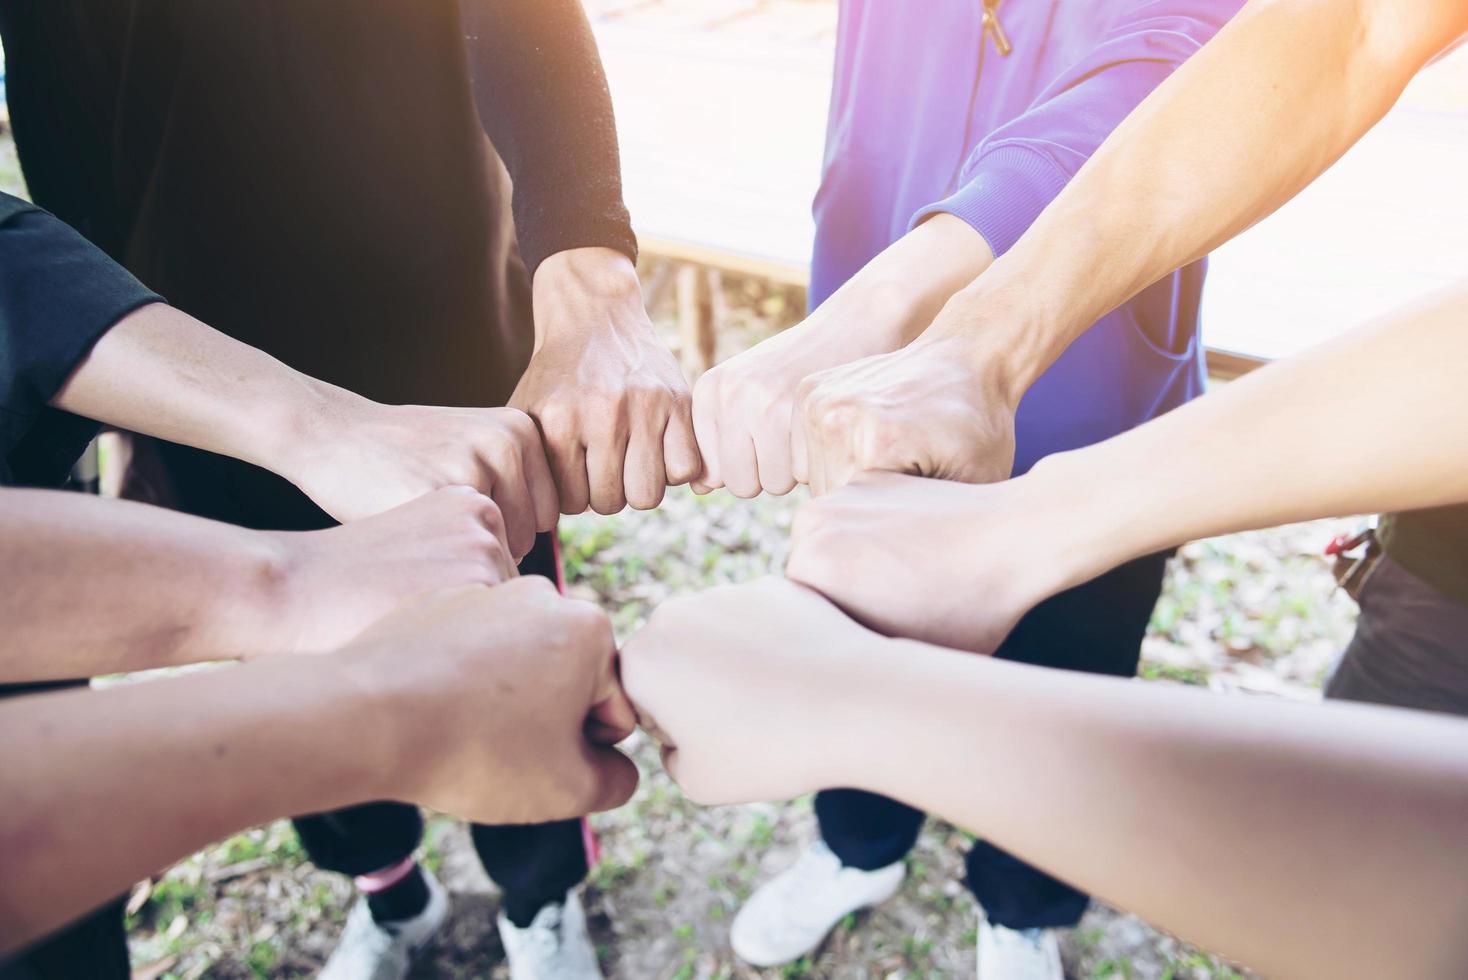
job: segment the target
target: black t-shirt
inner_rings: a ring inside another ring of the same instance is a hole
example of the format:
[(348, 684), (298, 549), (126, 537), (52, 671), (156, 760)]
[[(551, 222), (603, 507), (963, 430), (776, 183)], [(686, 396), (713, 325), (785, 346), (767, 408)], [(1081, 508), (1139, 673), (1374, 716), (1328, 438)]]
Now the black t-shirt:
[(10, 195), (0, 194), (0, 483), (47, 487), (60, 485), (96, 428), (94, 423), (48, 407), (48, 402), (102, 334), (129, 312), (160, 298), (71, 228), (48, 213)]
[[(462, 5), (385, 0), (261, 2), (257, 0), (48, 0), (0, 4), (12, 118), (19, 154), (35, 200), (78, 228), (177, 307), (305, 372), (384, 402), (488, 405), (505, 401), (528, 359), (533, 340), (527, 267), (561, 248), (600, 244), (636, 254), (621, 195), (615, 134), (604, 77), (579, 0), (463, 0)], [(514, 177), (518, 242), (505, 163)]]

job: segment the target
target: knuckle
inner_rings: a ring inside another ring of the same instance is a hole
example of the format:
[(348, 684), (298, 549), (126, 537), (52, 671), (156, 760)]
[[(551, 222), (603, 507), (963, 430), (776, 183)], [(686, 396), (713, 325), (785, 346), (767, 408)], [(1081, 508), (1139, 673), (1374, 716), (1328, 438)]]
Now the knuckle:
[(846, 398), (831, 398), (818, 406), (819, 410), (819, 422), (825, 431), (849, 431), (859, 423), (863, 414), (862, 408), (858, 403)]
[(527, 593), (532, 599), (541, 600), (559, 598), (559, 594), (553, 582), (548, 578), (538, 575), (526, 575), (516, 580), (516, 587)]
[(679, 386), (669, 389), (668, 401), (673, 412), (678, 413), (685, 413), (691, 410), (693, 402), (693, 394), (687, 387)]
[(729, 361), (712, 367), (699, 376), (693, 385), (693, 392), (695, 397), (711, 394), (718, 390), (727, 372), (731, 370)]
[(494, 530), (504, 530), (504, 515), (498, 504), (490, 497), (481, 495), (481, 500), (477, 512), (480, 519), (485, 525)]
[(514, 408), (503, 408), (504, 418), (508, 429), (521, 439), (530, 439), (536, 437), (537, 431), (534, 420), (524, 412)]
[(496, 430), (493, 437), (486, 440), (480, 451), (490, 464), (495, 472), (502, 474), (508, 471), (518, 471), (521, 465), (522, 454), (521, 434), (513, 429)]
[(462, 480), (450, 483), (435, 490), (433, 495), (437, 498), (456, 503), (460, 503), (472, 507), (476, 497), (480, 496), (480, 491)]
[(867, 446), (874, 455), (884, 456), (904, 442), (904, 435), (901, 424), (887, 417), (878, 415), (868, 418), (865, 425)]
[(476, 466), (465, 460), (456, 460), (448, 465), (448, 477), (457, 484), (467, 487), (476, 494), (483, 493), (483, 480)]
[(537, 415), (540, 427), (547, 439), (553, 442), (567, 442), (576, 435), (578, 428), (578, 416), (576, 410), (568, 404), (561, 402), (551, 402), (541, 407)]
[(672, 403), (673, 390), (669, 385), (659, 380), (636, 381), (628, 386), (627, 393), (629, 403), (639, 410), (649, 410)]
[(608, 616), (598, 607), (592, 603), (579, 600), (568, 600), (567, 619), (579, 638), (588, 644), (587, 648), (598, 655), (610, 649), (613, 641), (612, 627)]

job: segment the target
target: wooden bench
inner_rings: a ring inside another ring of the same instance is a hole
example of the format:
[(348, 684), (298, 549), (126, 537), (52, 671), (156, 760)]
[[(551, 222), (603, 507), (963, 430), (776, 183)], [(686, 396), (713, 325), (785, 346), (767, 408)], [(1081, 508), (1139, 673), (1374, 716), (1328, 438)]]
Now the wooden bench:
[[(809, 208), (819, 180), (834, 47), (835, 4), (798, 0), (588, 0), (615, 104), (621, 143), (625, 193), (645, 253), (683, 264), (676, 277), (684, 351), (695, 373), (713, 363), (714, 306), (708, 294), (720, 271), (760, 276), (781, 283), (806, 286), (813, 231)], [(1202, 327), (1211, 375), (1227, 379), (1322, 340), (1468, 272), (1468, 53), (1466, 49), (1428, 70), (1387, 119), (1295, 201), (1214, 254), (1204, 301)]]

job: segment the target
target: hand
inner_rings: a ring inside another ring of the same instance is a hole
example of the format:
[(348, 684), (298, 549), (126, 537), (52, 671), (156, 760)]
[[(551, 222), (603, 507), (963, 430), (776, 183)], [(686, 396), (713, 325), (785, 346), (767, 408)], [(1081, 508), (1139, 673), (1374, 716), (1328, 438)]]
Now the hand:
[(795, 410), (800, 383), (812, 374), (904, 347), (927, 328), (946, 301), (986, 269), (994, 258), (983, 238), (963, 219), (939, 213), (920, 224), (865, 265), (801, 323), (714, 368), (699, 379), (694, 392), (694, 423), (705, 468), (693, 484), (700, 493), (725, 485), (736, 497), (754, 497), (762, 490), (779, 496), (806, 479), (805, 458), (794, 451), (793, 435), (799, 437), (800, 422)]
[(521, 412), (508, 408), (467, 408), (381, 405), (335, 389), (327, 398), (327, 405), (308, 426), (309, 435), (290, 449), (291, 460), (282, 471), (333, 518), (346, 522), (385, 511), (441, 487), (460, 485), (476, 488), (494, 499), (503, 518), (505, 539), (516, 561), (532, 548), (536, 532), (554, 530), (558, 512), (555, 488), (535, 424)]
[(798, 386), (809, 375), (868, 355), (893, 350), (902, 343), (900, 325), (894, 316), (878, 316), (869, 302), (860, 304), (839, 292), (801, 323), (712, 368), (697, 381), (693, 395), (693, 418), (704, 469), (693, 483), (699, 493), (726, 486), (735, 497), (753, 498), (762, 491), (777, 495), (786, 494), (797, 484), (790, 436)]
[(1044, 461), (1028, 476), (995, 484), (976, 486), (896, 474), (868, 473), (844, 488), (809, 503), (796, 514), (787, 574), (830, 599), (860, 622), (886, 635), (911, 638), (979, 653), (993, 653), (1025, 612), (1042, 600), (1072, 583), (1097, 531), (1087, 526), (1073, 493), (1042, 483), (1047, 472)]
[(384, 724), (390, 726), (397, 752), (384, 769), (386, 797), (419, 803), (473, 821), (495, 824), (544, 822), (614, 808), (629, 799), (639, 780), (635, 764), (611, 746), (632, 732), (636, 717), (617, 680), (612, 632), (605, 615), (590, 604), (562, 598), (544, 577), (526, 577), (493, 589), (472, 587), (436, 593), (369, 628), (340, 654), (352, 680), (381, 700)]
[(335, 649), (402, 604), (441, 589), (472, 584), (495, 585), (513, 578), (517, 574), (504, 540), (505, 532), (500, 511), (493, 501), (467, 486), (441, 489), (379, 515), (322, 531), (267, 534), (278, 546), (279, 558), (258, 625), (241, 631), (255, 653), (319, 653)]
[(845, 697), (859, 681), (861, 650), (887, 642), (860, 628), (815, 593), (782, 579), (770, 578), (746, 585), (723, 587), (662, 604), (622, 652), (623, 680), (645, 728), (662, 742), (664, 765), (690, 798), (705, 804), (791, 798), (827, 785), (848, 785), (824, 748), (852, 725), (871, 725), (858, 697)]
[(531, 360), (510, 401), (534, 418), (542, 430), (562, 512), (575, 515), (589, 506), (599, 514), (614, 514), (630, 503), (636, 510), (657, 507), (667, 486), (685, 483), (698, 473), (701, 466), (692, 427), (690, 394), (678, 364), (656, 335), (644, 308), (635, 271), (626, 256), (606, 248), (584, 248), (559, 252), (542, 263), (534, 279), (536, 346)]
[(883, 470), (974, 483), (1006, 479), (1012, 470), (1015, 450), (1014, 417), (1019, 395), (971, 365), (977, 362), (967, 344), (925, 336), (897, 352), (871, 357), (811, 376), (800, 385), (793, 453), (797, 467), (796, 479), (808, 482), (816, 495), (837, 489), (865, 470)]

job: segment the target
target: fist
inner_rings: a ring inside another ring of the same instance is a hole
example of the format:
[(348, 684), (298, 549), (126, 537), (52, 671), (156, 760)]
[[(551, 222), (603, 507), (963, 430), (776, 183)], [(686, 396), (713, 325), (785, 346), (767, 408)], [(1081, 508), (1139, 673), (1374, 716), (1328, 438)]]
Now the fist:
[[(829, 744), (832, 730), (860, 718), (831, 720), (831, 699), (841, 690), (850, 645), (862, 644), (867, 633), (814, 593), (788, 581), (773, 578), (746, 585), (724, 587), (662, 604), (623, 651), (623, 679), (645, 728), (662, 743), (665, 768), (692, 799), (707, 804), (790, 798), (811, 791), (838, 777), (822, 747)], [(835, 705), (836, 713), (846, 710), (861, 714), (856, 705)]]
[(381, 514), (327, 530), (270, 534), (282, 554), (257, 635), (266, 637), (274, 652), (319, 653), (337, 648), (398, 607), (430, 592), (463, 585), (496, 585), (517, 576), (500, 509), (490, 498), (469, 487), (449, 487), (430, 493)]
[(919, 341), (901, 350), (868, 358), (810, 376), (801, 383), (798, 399), (794, 457), (800, 467), (795, 478), (808, 482), (816, 495), (836, 489), (866, 470), (892, 471), (966, 482), (990, 482), (1007, 478), (1015, 461), (1014, 404), (995, 387), (990, 386), (946, 343)]
[(696, 489), (703, 492), (725, 486), (736, 497), (753, 498), (763, 491), (778, 495), (788, 493), (795, 485), (791, 443), (791, 425), (797, 387), (807, 371), (801, 365), (800, 328), (792, 328), (709, 370), (698, 380), (693, 393), (693, 419), (704, 470), (694, 481)]
[(885, 635), (905, 637), (978, 653), (993, 653), (1025, 612), (1061, 587), (1071, 545), (1081, 540), (1064, 529), (1065, 517), (1049, 519), (1022, 479), (977, 486), (889, 473), (867, 473), (841, 489), (807, 504), (795, 516), (787, 575), (830, 599), (860, 622)]
[(544, 577), (526, 577), (493, 589), (472, 587), (434, 594), (374, 625), (344, 651), (361, 682), (380, 694), (400, 752), (388, 772), (388, 796), (413, 801), (474, 821), (499, 824), (540, 822), (573, 817), (619, 806), (633, 794), (638, 778), (634, 763), (611, 746), (632, 732), (636, 718), (616, 676), (612, 632), (606, 617), (593, 605), (562, 598)]
[(606, 249), (577, 249), (551, 256), (536, 272), (534, 291), (537, 343), (531, 361), (510, 402), (536, 420), (543, 437), (562, 512), (575, 515), (590, 507), (600, 514), (614, 514), (630, 504), (637, 509), (651, 509), (660, 503), (667, 486), (687, 483), (701, 467), (692, 426), (690, 393), (678, 363), (656, 335), (644, 309), (635, 273), (626, 257)]
[(300, 461), (289, 477), (334, 519), (347, 522), (384, 511), (442, 487), (460, 485), (475, 488), (495, 500), (503, 521), (503, 538), (517, 561), (532, 548), (536, 532), (553, 530), (557, 517), (556, 492), (535, 425), (525, 414), (511, 408), (466, 408), (383, 405), (359, 399), (335, 415), (318, 437), (298, 453)]
[(737, 497), (752, 498), (762, 492), (778, 495), (787, 493), (798, 483), (796, 473), (805, 469), (796, 463), (792, 435), (797, 394), (805, 377), (861, 357), (892, 349), (897, 345), (896, 330), (860, 329), (862, 316), (872, 312), (853, 309), (852, 302), (839, 293), (801, 323), (714, 367), (700, 378), (693, 391), (693, 418), (704, 469), (694, 483), (700, 492), (724, 486)]

